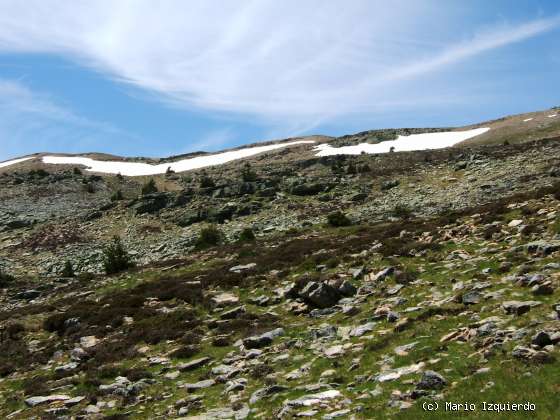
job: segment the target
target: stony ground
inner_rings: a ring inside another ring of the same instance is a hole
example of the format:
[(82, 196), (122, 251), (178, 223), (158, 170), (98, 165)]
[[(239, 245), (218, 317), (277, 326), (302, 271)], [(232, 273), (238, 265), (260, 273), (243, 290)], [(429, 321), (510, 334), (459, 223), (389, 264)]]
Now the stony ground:
[[(560, 158), (558, 138), (532, 142), (374, 156), (316, 159), (297, 148), (249, 160), (250, 166), (228, 165), (194, 173), (172, 174), (155, 178), (156, 190), (140, 192), (150, 179), (93, 176), (75, 168), (29, 167), (12, 169), (0, 175), (0, 268), (0, 415), (4, 418), (201, 418), (457, 418), (554, 418), (558, 413), (560, 324)], [(112, 275), (104, 274), (104, 249), (117, 234), (136, 266)], [(535, 411), (504, 412), (482, 411), (482, 403), (534, 403)], [(200, 243), (200, 232), (212, 225), (222, 234), (218, 244)], [(477, 413), (444, 411), (445, 402), (477, 404)], [(67, 262), (75, 269), (75, 277), (62, 272)], [(424, 411), (427, 404), (439, 403), (437, 411)], [(337, 210), (349, 218), (332, 218)], [(257, 237), (246, 236), (248, 227)]]

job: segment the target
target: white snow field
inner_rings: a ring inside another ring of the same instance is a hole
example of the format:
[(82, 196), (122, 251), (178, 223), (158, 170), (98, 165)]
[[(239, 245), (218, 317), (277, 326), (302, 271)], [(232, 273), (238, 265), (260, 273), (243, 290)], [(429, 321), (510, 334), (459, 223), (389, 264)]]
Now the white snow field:
[(526, 118), (528, 119), (524, 119), (523, 122), (527, 122), (533, 120), (533, 118)]
[(547, 116), (550, 118), (554, 118), (559, 114), (552, 114)]
[(366, 153), (370, 154), (391, 152), (390, 151), (393, 146), (395, 151), (410, 151), (430, 149), (437, 149), (450, 147), (460, 142), (487, 132), (491, 128), (478, 128), (473, 130), (414, 134), (407, 136), (400, 136), (395, 140), (382, 142), (375, 144), (363, 143), (353, 146), (333, 147), (328, 144), (322, 144), (315, 147), (318, 152), (316, 156), (349, 155), (358, 155), (362, 153)]
[(32, 159), (34, 158), (32, 157), (27, 157), (23, 158), (20, 158), (7, 161), (4, 162), (0, 162), (0, 168), (6, 167)]
[[(154, 165), (140, 162), (112, 161), (103, 161), (85, 157), (75, 156), (62, 156), (48, 155), (42, 157), (43, 163), (50, 164), (84, 165), (87, 171), (112, 174), (120, 174), (126, 176), (143, 176), (161, 174), (165, 173), (169, 168), (176, 172), (181, 172), (223, 164), (236, 160), (298, 144), (312, 144), (316, 142), (309, 139), (285, 143), (254, 147), (185, 159), (174, 162), (168, 162)], [(462, 141), (487, 132), (490, 128), (478, 128), (473, 130), (416, 134), (408, 136), (399, 136), (396, 140), (383, 142), (376, 144), (363, 143), (353, 146), (333, 147), (328, 144), (322, 144), (315, 147), (316, 156), (347, 155), (386, 153), (394, 146), (394, 151), (409, 151), (450, 147)], [(0, 168), (23, 162), (34, 157), (26, 157), (0, 163)]]
[(165, 173), (169, 168), (176, 172), (180, 172), (222, 164), (261, 153), (278, 149), (293, 145), (300, 144), (315, 143), (314, 141), (308, 140), (300, 140), (286, 143), (254, 147), (220, 153), (211, 155), (207, 155), (154, 165), (137, 162), (111, 161), (100, 161), (89, 158), (76, 156), (44, 156), (42, 159), (45, 164), (58, 164), (83, 165), (87, 167), (86, 171), (114, 174), (120, 174), (126, 176), (141, 176), (161, 174)]

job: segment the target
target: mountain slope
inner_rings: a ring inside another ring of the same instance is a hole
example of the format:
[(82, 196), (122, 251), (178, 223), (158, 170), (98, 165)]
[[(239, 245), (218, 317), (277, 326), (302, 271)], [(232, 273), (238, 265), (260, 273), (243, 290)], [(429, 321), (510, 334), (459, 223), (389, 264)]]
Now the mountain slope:
[[(551, 110), (465, 127), (458, 131), (487, 127), (491, 129), (452, 148), (378, 154), (318, 156), (314, 145), (327, 143), (335, 149), (392, 140), (399, 135), (449, 131), (445, 129), (376, 130), (337, 138), (315, 137), (286, 141), (308, 141), (198, 170), (132, 177), (87, 172), (84, 167), (42, 163), (36, 158), (0, 168), (0, 376), (0, 415), (12, 418), (79, 416), (86, 418), (292, 418), (299, 415), (314, 418), (452, 418), (457, 414), (443, 409), (443, 400), (477, 404), (477, 418), (496, 418), (494, 411), (483, 411), (483, 402), (512, 402), (536, 405), (520, 407), (519, 417), (551, 418), (555, 415), (558, 371), (560, 252), (560, 136)], [(194, 157), (184, 156), (162, 161), (135, 159), (153, 165)], [(91, 154), (91, 159), (116, 161), (120, 158)], [(441, 404), (435, 412), (424, 411), (425, 403)]]

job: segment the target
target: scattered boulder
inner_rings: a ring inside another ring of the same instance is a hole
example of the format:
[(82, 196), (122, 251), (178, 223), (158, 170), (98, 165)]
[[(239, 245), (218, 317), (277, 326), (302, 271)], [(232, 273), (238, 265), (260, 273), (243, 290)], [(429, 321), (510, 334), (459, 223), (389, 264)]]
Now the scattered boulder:
[(419, 382), (417, 383), (416, 388), (423, 390), (435, 390), (443, 388), (447, 383), (447, 382), (443, 376), (435, 371), (427, 370), (423, 374)]
[(538, 331), (532, 338), (531, 343), (541, 348), (551, 344), (553, 344), (551, 337), (549, 333), (545, 331)]
[(350, 333), (350, 336), (355, 337), (360, 337), (363, 335), (373, 331), (375, 327), (376, 324), (373, 322), (369, 322), (367, 323), (354, 328)]
[(210, 301), (211, 306), (216, 307), (220, 307), (231, 306), (235, 305), (239, 303), (239, 298), (235, 295), (231, 293), (225, 292), (216, 295), (211, 298)]
[(552, 282), (549, 281), (544, 283), (534, 285), (531, 289), (531, 293), (535, 296), (542, 296), (551, 295), (554, 293), (554, 289), (552, 285)]
[(461, 299), (463, 304), (466, 305), (472, 305), (477, 304), (481, 301), (482, 297), (482, 296), (479, 291), (474, 290), (470, 291), (463, 294)]
[(246, 312), (246, 309), (244, 305), (243, 306), (239, 306), (226, 311), (221, 314), (220, 317), (223, 320), (233, 319), (237, 318)]
[(256, 263), (251, 263), (244, 265), (240, 265), (232, 267), (228, 270), (231, 272), (238, 273), (246, 272), (254, 269), (257, 265)]
[(371, 277), (371, 280), (375, 282), (384, 280), (386, 278), (393, 275), (395, 271), (395, 267), (391, 266), (387, 267), (375, 274)]
[(14, 297), (15, 299), (22, 300), (31, 300), (35, 299), (41, 295), (41, 292), (37, 290), (29, 289), (31, 290), (27, 290), (17, 293)]
[(166, 207), (171, 203), (173, 203), (174, 199), (170, 193), (160, 192), (158, 193), (146, 194), (133, 201), (129, 206), (132, 209), (139, 215), (148, 213), (149, 214), (156, 213)]
[(188, 392), (194, 392), (203, 389), (208, 388), (216, 384), (216, 381), (213, 379), (206, 379), (208, 380), (204, 380), (194, 383), (188, 383), (183, 385), (182, 387)]
[(341, 297), (339, 291), (326, 283), (310, 281), (304, 287), (299, 294), (300, 296), (314, 306), (320, 308), (327, 308), (336, 304)]
[(548, 353), (544, 351), (540, 351), (534, 350), (530, 348), (522, 346), (516, 346), (512, 352), (512, 356), (517, 359), (540, 364), (543, 363), (549, 363), (554, 360), (552, 356)]
[(268, 396), (286, 391), (290, 388), (284, 386), (275, 384), (267, 387), (256, 390), (251, 396), (249, 402), (250, 404), (254, 404), (260, 400)]
[(66, 395), (51, 395), (47, 396), (36, 396), (25, 399), (25, 404), (30, 407), (34, 407), (38, 405), (47, 404), (54, 402), (61, 401), (67, 401), (71, 399), (71, 397)]
[(381, 185), (381, 190), (383, 191), (387, 191), (400, 185), (400, 181), (395, 179), (391, 180), (384, 181)]
[(316, 405), (320, 404), (324, 401), (340, 398), (343, 395), (337, 390), (329, 390), (320, 393), (312, 394), (304, 396), (294, 400), (288, 400), (284, 402), (284, 406), (291, 407), (307, 407)]
[(294, 195), (301, 196), (309, 196), (316, 195), (329, 189), (329, 185), (324, 183), (304, 183), (302, 184), (296, 185), (291, 188), (290, 193)]
[(196, 359), (195, 359), (188, 362), (177, 365), (177, 369), (182, 372), (194, 370), (207, 364), (211, 359), (210, 357), (204, 357)]
[(502, 303), (502, 307), (505, 311), (508, 314), (521, 315), (529, 311), (533, 307), (540, 305), (540, 302), (534, 301), (506, 301)]
[(274, 338), (284, 335), (284, 331), (281, 327), (263, 334), (254, 336), (248, 337), (243, 340), (243, 344), (246, 348), (251, 349), (261, 348), (266, 347), (272, 344)]

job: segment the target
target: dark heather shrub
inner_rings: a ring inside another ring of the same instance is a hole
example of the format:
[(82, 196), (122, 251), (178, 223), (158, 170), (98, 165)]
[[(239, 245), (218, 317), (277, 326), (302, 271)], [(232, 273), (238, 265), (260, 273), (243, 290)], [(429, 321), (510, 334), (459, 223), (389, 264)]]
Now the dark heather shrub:
[(103, 251), (104, 258), (103, 259), (103, 263), (106, 274), (114, 274), (128, 269), (134, 266), (131, 260), (131, 258), (122, 243), (119, 237), (115, 236), (110, 244), (107, 245)]
[(338, 227), (347, 226), (351, 225), (351, 222), (349, 218), (343, 213), (339, 211), (338, 211), (328, 215), (327, 220), (328, 218), (328, 224), (334, 227)]

